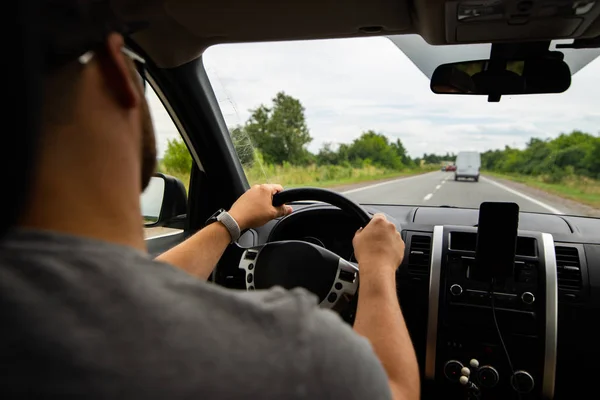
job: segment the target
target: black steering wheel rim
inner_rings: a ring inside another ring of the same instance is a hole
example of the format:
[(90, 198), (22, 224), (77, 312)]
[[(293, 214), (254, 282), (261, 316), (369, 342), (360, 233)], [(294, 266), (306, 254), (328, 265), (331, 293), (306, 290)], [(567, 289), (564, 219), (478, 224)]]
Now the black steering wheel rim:
[[(317, 295), (320, 301), (320, 306), (340, 311), (340, 315), (347, 313), (349, 317), (344, 319), (352, 322), (359, 282), (359, 269), (357, 264), (351, 262), (323, 247), (303, 241), (293, 240), (267, 242), (267, 243), (244, 249), (238, 264), (238, 269), (243, 271), (246, 290), (266, 289), (273, 286), (281, 286), (287, 289), (302, 287)], [(367, 225), (371, 219), (370, 215), (360, 206), (338, 193), (323, 189), (313, 188), (298, 188), (284, 191), (275, 195), (273, 201), (275, 206), (302, 200), (317, 200), (339, 208), (363, 226)]]
[(354, 217), (359, 221), (362, 227), (366, 226), (372, 218), (362, 207), (346, 197), (338, 193), (326, 189), (314, 188), (296, 188), (285, 190), (273, 196), (273, 206), (279, 206), (296, 201), (304, 201), (311, 200), (324, 202), (337, 207)]

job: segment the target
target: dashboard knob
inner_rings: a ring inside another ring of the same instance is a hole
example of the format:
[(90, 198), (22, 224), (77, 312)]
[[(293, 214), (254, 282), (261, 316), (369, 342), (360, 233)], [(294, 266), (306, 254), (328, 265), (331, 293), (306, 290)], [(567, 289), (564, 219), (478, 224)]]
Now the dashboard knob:
[(458, 382), (461, 376), (461, 371), (463, 367), (462, 363), (456, 360), (450, 360), (445, 363), (444, 368), (444, 374), (448, 380), (454, 382)]
[(524, 292), (521, 296), (521, 301), (522, 299), (523, 303), (530, 305), (534, 303), (535, 301), (535, 296), (530, 292)]
[(460, 285), (456, 284), (452, 284), (450, 288), (450, 293), (454, 296), (458, 296), (462, 294), (463, 293), (463, 289)]
[(478, 368), (479, 366), (479, 361), (476, 359), (471, 359), (469, 363), (470, 367), (473, 368)]
[(511, 378), (511, 385), (516, 392), (523, 394), (528, 393), (532, 391), (535, 385), (533, 377), (527, 372), (522, 370), (519, 370), (514, 372), (513, 376)]
[(459, 379), (460, 384), (465, 385), (467, 385), (469, 381), (469, 378), (468, 377), (463, 375)]
[(461, 370), (461, 375), (468, 377), (470, 376), (471, 372), (469, 368), (465, 367), (464, 366)]
[(481, 386), (486, 388), (490, 388), (494, 387), (498, 384), (499, 380), (499, 375), (497, 371), (493, 366), (486, 365), (479, 368), (478, 373), (478, 380)]

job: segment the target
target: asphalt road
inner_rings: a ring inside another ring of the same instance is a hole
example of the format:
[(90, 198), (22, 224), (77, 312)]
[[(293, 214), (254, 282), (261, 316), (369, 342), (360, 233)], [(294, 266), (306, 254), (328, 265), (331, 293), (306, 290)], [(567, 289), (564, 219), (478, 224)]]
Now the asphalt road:
[[(555, 196), (544, 196), (536, 199), (536, 195), (526, 190), (510, 187), (489, 177), (481, 176), (479, 182), (468, 180), (454, 181), (454, 173), (437, 171), (429, 173), (372, 184), (366, 184), (350, 189), (336, 189), (354, 201), (363, 204), (419, 205), (434, 206), (440, 206), (444, 205), (471, 208), (478, 208), (483, 201), (501, 201), (516, 202), (522, 211), (574, 215), (585, 215), (585, 210), (581, 210), (581, 204), (578, 209), (573, 202), (567, 202)], [(149, 228), (144, 230), (147, 238), (178, 231), (166, 228)]]
[(564, 204), (555, 203), (547, 200), (539, 200), (530, 195), (514, 189), (485, 176), (481, 176), (479, 182), (468, 180), (454, 181), (454, 172), (446, 172), (439, 171), (380, 183), (341, 192), (354, 201), (364, 204), (422, 205), (433, 206), (445, 205), (472, 208), (478, 208), (483, 201), (499, 201), (516, 202), (522, 211), (561, 214), (578, 214), (577, 210), (570, 209)]

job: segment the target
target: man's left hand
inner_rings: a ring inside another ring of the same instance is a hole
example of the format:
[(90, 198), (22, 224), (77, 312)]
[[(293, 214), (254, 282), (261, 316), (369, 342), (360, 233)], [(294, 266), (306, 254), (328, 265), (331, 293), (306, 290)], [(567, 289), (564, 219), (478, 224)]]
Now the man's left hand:
[(283, 191), (283, 186), (276, 184), (263, 184), (254, 186), (241, 196), (233, 205), (229, 211), (229, 213), (236, 221), (242, 231), (246, 229), (255, 228), (263, 225), (275, 218), (287, 215), (292, 212), (292, 206), (284, 205), (275, 208), (272, 204), (274, 194)]

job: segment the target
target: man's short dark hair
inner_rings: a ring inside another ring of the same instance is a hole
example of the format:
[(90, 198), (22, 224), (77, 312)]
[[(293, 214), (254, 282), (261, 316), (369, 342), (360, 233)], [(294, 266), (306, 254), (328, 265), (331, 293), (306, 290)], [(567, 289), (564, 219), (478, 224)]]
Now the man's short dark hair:
[(42, 47), (46, 71), (52, 71), (74, 60), (85, 52), (103, 44), (106, 38), (111, 32), (126, 33), (127, 29), (126, 25), (120, 21), (111, 8), (111, 2), (107, 0), (43, 0), (42, 14), (43, 18), (42, 31)]
[(69, 122), (74, 104), (74, 91), (77, 85), (79, 72), (83, 68), (77, 61), (78, 57), (89, 51), (94, 50), (103, 45), (110, 33), (115, 32), (125, 35), (132, 32), (131, 25), (124, 24), (113, 10), (110, 0), (42, 0), (42, 12), (41, 41), (44, 64), (44, 89), (42, 123), (44, 127), (50, 124), (63, 124)]

